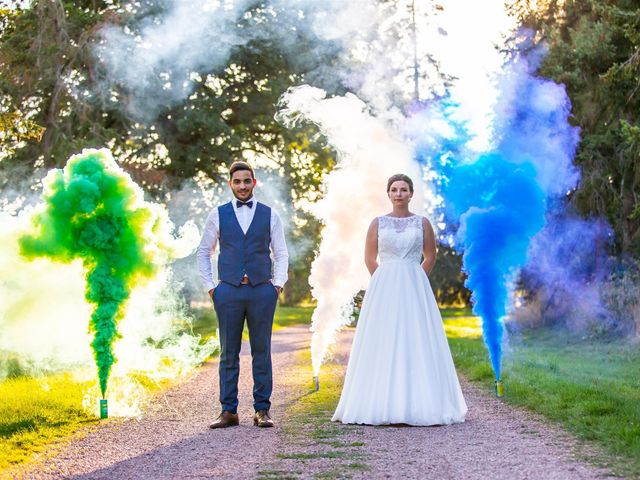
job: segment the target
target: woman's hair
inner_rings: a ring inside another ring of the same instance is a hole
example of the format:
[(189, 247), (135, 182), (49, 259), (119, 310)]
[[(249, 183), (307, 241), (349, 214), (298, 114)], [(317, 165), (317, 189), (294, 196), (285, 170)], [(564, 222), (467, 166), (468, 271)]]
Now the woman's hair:
[(414, 191), (413, 183), (412, 179), (408, 176), (404, 174), (395, 174), (388, 179), (387, 186), (387, 193), (389, 192), (392, 184), (397, 181), (402, 181), (406, 182), (409, 186), (409, 189), (412, 194)]
[(229, 178), (232, 178), (234, 173), (237, 171), (249, 171), (251, 174), (252, 178), (256, 178), (255, 177), (254, 171), (250, 164), (244, 161), (234, 161), (231, 165), (229, 171)]

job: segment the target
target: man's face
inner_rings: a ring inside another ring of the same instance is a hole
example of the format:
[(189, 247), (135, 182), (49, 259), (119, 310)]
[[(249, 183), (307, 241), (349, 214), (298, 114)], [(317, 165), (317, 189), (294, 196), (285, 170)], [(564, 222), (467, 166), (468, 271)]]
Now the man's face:
[(234, 195), (238, 200), (245, 201), (251, 198), (256, 181), (252, 176), (252, 172), (245, 170), (240, 170), (233, 173), (231, 180), (229, 181), (229, 185)]

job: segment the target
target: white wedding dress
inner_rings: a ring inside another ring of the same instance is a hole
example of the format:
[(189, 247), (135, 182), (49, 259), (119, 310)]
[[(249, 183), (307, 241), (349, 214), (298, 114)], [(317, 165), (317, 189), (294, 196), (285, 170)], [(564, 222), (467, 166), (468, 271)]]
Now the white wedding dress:
[(340, 400), (332, 420), (345, 423), (377, 425), (386, 424), (439, 425), (463, 422), (467, 411), (447, 341), (440, 313), (428, 279), (420, 265), (423, 241), (422, 216), (415, 215), (402, 218), (386, 216), (378, 217), (379, 266), (372, 276), (364, 298), (354, 338), (343, 389)]

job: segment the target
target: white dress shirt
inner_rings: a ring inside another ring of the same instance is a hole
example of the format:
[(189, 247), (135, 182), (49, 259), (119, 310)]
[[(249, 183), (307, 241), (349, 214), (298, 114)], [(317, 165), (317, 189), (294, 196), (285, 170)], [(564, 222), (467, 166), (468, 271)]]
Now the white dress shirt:
[[(216, 207), (209, 215), (206, 221), (204, 232), (197, 253), (197, 259), (200, 276), (207, 291), (215, 288), (219, 282), (214, 281), (211, 261), (211, 257), (217, 246), (220, 233), (219, 211)], [(274, 274), (272, 284), (283, 287), (288, 278), (288, 252), (285, 240), (283, 225), (277, 213), (271, 208), (270, 231), (271, 240), (270, 245), (274, 260)], [(246, 201), (254, 201), (252, 208), (245, 206), (238, 208), (235, 196), (231, 202), (237, 219), (245, 235), (253, 220), (256, 209), (256, 199), (252, 197)]]

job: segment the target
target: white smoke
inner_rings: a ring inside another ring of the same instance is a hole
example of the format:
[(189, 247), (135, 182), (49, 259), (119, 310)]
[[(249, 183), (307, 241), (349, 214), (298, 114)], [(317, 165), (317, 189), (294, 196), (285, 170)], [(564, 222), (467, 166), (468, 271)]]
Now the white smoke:
[[(440, 80), (434, 66), (429, 64), (430, 50), (424, 47), (424, 41), (439, 30), (431, 19), (437, 10), (430, 4), (405, 0), (385, 3), (366, 0), (270, 0), (258, 6), (248, 0), (163, 0), (149, 6), (146, 12), (136, 1), (128, 4), (120, 23), (108, 24), (101, 29), (94, 51), (101, 68), (103, 97), (121, 106), (135, 118), (146, 120), (154, 118), (162, 109), (176, 105), (190, 96), (198, 83), (204, 83), (213, 91), (219, 91), (215, 76), (227, 68), (238, 68), (227, 64), (235, 48), (261, 42), (274, 45), (294, 70), (304, 74), (307, 82), (333, 90), (347, 87), (382, 114), (399, 116), (398, 106), (413, 100), (414, 53), (409, 8), (415, 7), (417, 21), (422, 32), (431, 31), (429, 35), (422, 34), (417, 50), (418, 58), (423, 64), (419, 74), (426, 95), (430, 94), (429, 83)], [(124, 92), (117, 93), (113, 85), (124, 86)]]
[[(232, 48), (247, 40), (235, 26), (248, 1), (175, 0), (165, 2), (166, 7), (163, 16), (152, 15), (141, 20), (133, 29), (114, 25), (105, 26), (100, 33), (100, 39), (95, 48), (95, 52), (107, 75), (107, 88), (112, 82), (127, 86), (130, 95), (125, 99), (116, 99), (124, 103), (128, 112), (137, 118), (150, 118), (160, 110), (188, 97), (193, 88), (193, 72), (218, 68), (226, 64)], [(140, 6), (130, 5), (134, 10)]]
[(69, 264), (55, 264), (47, 259), (40, 258), (30, 262), (21, 257), (17, 240), (29, 225), (30, 211), (24, 210), (18, 217), (0, 211), (0, 269), (3, 273), (0, 285), (0, 354), (18, 360), (22, 368), (34, 373), (59, 370), (91, 359), (88, 324), (92, 308), (84, 302), (85, 281), (80, 261)]
[(349, 94), (343, 97), (326, 98), (324, 91), (310, 86), (303, 86), (290, 90), (282, 99), (283, 107), (279, 114), (281, 119), (290, 124), (306, 121), (316, 123), (337, 153), (337, 166), (324, 180), (326, 195), (314, 207), (314, 212), (324, 223), (318, 256), (313, 264), (309, 281), (317, 305), (312, 318), (312, 362), (316, 375), (338, 330), (350, 321), (348, 308), (357, 292), (366, 286), (368, 275), (363, 261), (364, 241), (369, 224), (376, 216), (385, 214), (391, 209), (386, 191), (386, 179), (396, 173), (406, 173), (414, 179), (416, 188), (411, 210), (421, 215), (425, 210), (425, 187), (419, 167), (413, 159), (410, 146), (385, 123), (369, 115), (366, 105), (355, 96)]
[[(354, 84), (358, 97), (349, 93), (343, 97), (327, 98), (322, 90), (306, 86), (290, 90), (283, 98), (284, 109), (279, 114), (289, 125), (301, 120), (316, 123), (330, 145), (338, 152), (338, 164), (325, 180), (326, 195), (313, 210), (324, 223), (319, 253), (312, 267), (310, 282), (317, 305), (313, 315), (312, 360), (316, 376), (338, 329), (350, 322), (350, 305), (356, 292), (365, 287), (368, 278), (363, 259), (364, 243), (367, 227), (373, 218), (390, 210), (385, 190), (386, 178), (396, 173), (405, 173), (413, 177), (416, 188), (412, 209), (417, 214), (430, 214), (437, 200), (429, 184), (436, 172), (420, 169), (413, 157), (413, 145), (403, 135), (436, 143), (453, 136), (449, 120), (432, 109), (423, 109), (420, 118), (406, 118), (401, 106), (409, 104), (415, 85), (406, 67), (410, 66), (412, 35), (400, 38), (385, 36), (385, 21), (363, 7), (361, 16), (371, 21), (367, 28), (355, 35), (338, 37), (347, 47), (342, 57), (350, 57), (349, 65), (360, 62), (356, 70), (361, 77)], [(502, 67), (502, 56), (496, 48), (502, 39), (500, 30), (507, 31), (512, 24), (500, 2), (492, 2), (447, 1), (442, 3), (442, 13), (423, 12), (416, 34), (416, 48), (421, 76), (434, 64), (419, 60), (427, 58), (438, 63), (441, 72), (455, 78), (448, 91), (456, 108), (451, 113), (457, 122), (465, 122), (473, 141), (467, 147), (481, 149), (490, 143), (494, 107), (498, 91), (493, 77)], [(419, 76), (419, 99), (428, 99), (440, 93), (439, 79)], [(354, 18), (345, 8), (344, 16), (331, 19), (339, 25)], [(401, 11), (390, 21), (400, 21)], [(460, 25), (460, 18), (468, 18), (469, 22)], [(483, 18), (491, 17), (493, 22), (482, 22)], [(368, 37), (371, 45), (361, 45)]]

